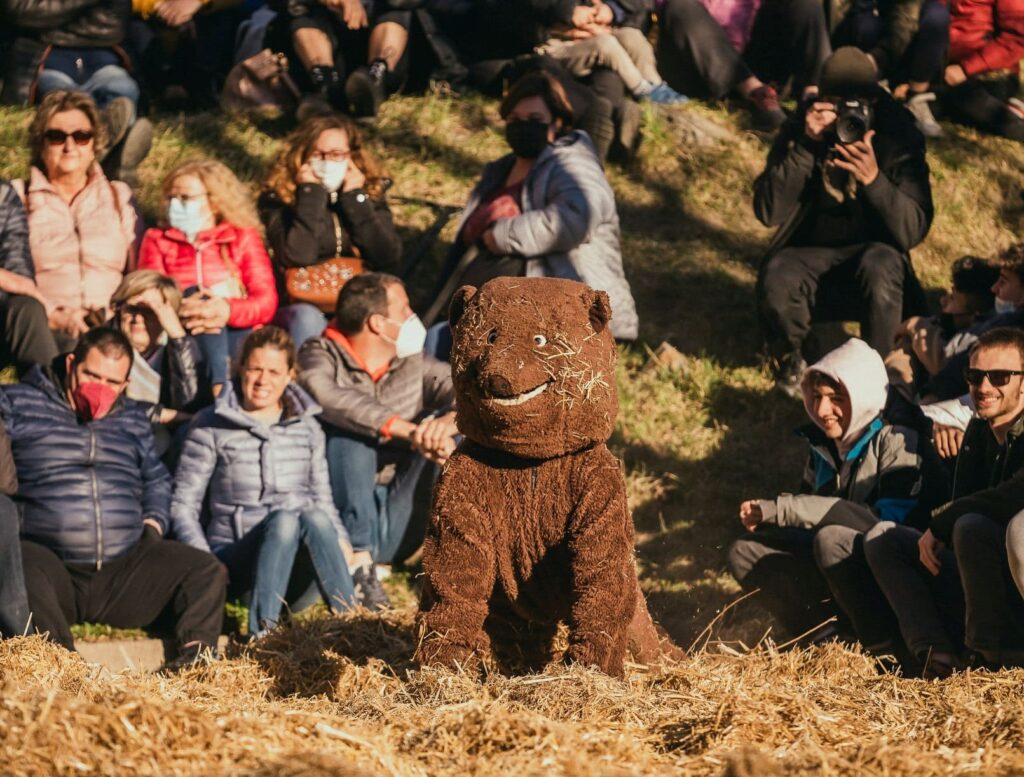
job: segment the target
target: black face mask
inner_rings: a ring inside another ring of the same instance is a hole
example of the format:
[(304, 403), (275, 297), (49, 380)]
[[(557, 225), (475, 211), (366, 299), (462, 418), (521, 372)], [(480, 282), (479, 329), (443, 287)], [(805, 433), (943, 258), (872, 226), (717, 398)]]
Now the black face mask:
[(549, 124), (537, 119), (510, 121), (506, 126), (506, 139), (514, 154), (518, 157), (532, 159), (538, 157), (548, 144)]

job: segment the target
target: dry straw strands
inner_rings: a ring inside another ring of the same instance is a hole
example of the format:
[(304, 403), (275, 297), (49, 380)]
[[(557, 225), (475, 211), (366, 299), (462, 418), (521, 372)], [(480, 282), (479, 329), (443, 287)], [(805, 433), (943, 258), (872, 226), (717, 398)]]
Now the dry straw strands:
[(577, 668), (551, 668), (545, 674), (514, 678), (491, 674), (484, 682), (456, 673), (414, 670), (408, 661), (414, 648), (411, 610), (377, 616), (362, 613), (289, 625), (239, 656), (171, 677), (103, 672), (35, 637), (0, 643), (0, 774), (76, 774), (488, 775), (783, 774), (881, 775), (1016, 774), (1024, 773), (1024, 672), (966, 673), (938, 684), (877, 674), (872, 659), (836, 646), (780, 654), (769, 646), (747, 655), (726, 655), (711, 646), (683, 665), (631, 670), (625, 682)]

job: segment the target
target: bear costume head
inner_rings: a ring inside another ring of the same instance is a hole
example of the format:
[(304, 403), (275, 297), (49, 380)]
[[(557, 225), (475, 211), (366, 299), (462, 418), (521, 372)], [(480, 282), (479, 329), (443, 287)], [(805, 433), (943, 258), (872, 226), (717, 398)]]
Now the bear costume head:
[(458, 429), (476, 444), (528, 459), (550, 459), (606, 442), (612, 433), (618, 409), (615, 375), (616, 348), (608, 325), (612, 313), (607, 295), (575, 281), (550, 278), (499, 277), (485, 283), (479, 290), (468, 285), (459, 289), (452, 299), (449, 318), (453, 334), (451, 365), (456, 397)]

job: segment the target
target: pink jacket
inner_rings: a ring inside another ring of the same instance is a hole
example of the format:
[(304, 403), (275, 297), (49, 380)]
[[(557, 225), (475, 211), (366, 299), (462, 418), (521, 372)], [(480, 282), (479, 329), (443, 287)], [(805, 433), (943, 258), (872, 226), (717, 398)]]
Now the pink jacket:
[(31, 168), (27, 194), (24, 180), (15, 180), (12, 184), (25, 204), (28, 216), (29, 236), (37, 285), (46, 300), (48, 311), (61, 306), (75, 309), (108, 307), (110, 298), (125, 273), (133, 269), (142, 225), (130, 187), (121, 181), (108, 181), (99, 166), (95, 163), (84, 188), (68, 205), (55, 190), (43, 172), (35, 167)]
[[(245, 290), (245, 296), (228, 296), (231, 310), (228, 326), (235, 328), (247, 328), (268, 324), (276, 313), (278, 298), (274, 273), (259, 232), (251, 228), (242, 228), (223, 222), (213, 228), (199, 233), (194, 247), (180, 230), (173, 228), (147, 230), (140, 251), (139, 268), (157, 270), (175, 279), (183, 292), (193, 286), (211, 288), (233, 285), (232, 280), (240, 281)], [(231, 262), (225, 263), (225, 253)]]

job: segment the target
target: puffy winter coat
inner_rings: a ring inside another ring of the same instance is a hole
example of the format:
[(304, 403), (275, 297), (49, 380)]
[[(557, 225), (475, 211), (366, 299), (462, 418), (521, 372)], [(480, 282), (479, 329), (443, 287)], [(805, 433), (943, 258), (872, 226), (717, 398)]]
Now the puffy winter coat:
[[(0, 268), (27, 278), (34, 278), (34, 268), (29, 243), (27, 220), (23, 205), (15, 190), (8, 182), (0, 180)], [(7, 296), (3, 293), (0, 293), (0, 300)]]
[(11, 182), (24, 202), (28, 216), (29, 235), (37, 286), (46, 300), (48, 312), (59, 305), (75, 309), (83, 307), (106, 308), (123, 275), (134, 268), (136, 251), (142, 225), (130, 187), (121, 181), (108, 181), (98, 164), (94, 164), (85, 187), (69, 204), (57, 193), (41, 169), (32, 167), (26, 193), (24, 179)]
[(154, 518), (167, 532), (171, 486), (171, 478), (155, 451), (152, 431), (144, 406), (122, 396), (105, 418), (87, 423), (80, 420), (65, 397), (63, 363), (60, 359), (50, 368), (33, 368), (20, 384), (4, 386), (0, 392), (0, 415), (10, 437), (19, 483), (17, 500), (22, 508), (23, 537), (47, 546), (66, 562), (94, 564), (96, 568), (129, 552), (143, 535), (143, 518)]
[(949, 34), (949, 63), (959, 63), (967, 76), (974, 76), (991, 71), (1010, 70), (1017, 72), (1020, 60), (1024, 57), (1024, 2), (1020, 0), (952, 0), (950, 4), (951, 18)]
[(45, 44), (71, 48), (112, 47), (124, 42), (131, 13), (131, 0), (3, 0), (4, 15), (17, 30), (18, 34), (38, 36)]
[[(348, 537), (334, 506), (327, 467), (325, 436), (316, 418), (321, 409), (304, 390), (292, 382), (284, 394), (285, 411), (280, 422), (269, 427), (243, 412), (234, 385), (228, 385), (212, 407), (206, 408), (194, 418), (183, 447), (174, 482), (171, 516), (173, 537), (194, 547), (214, 550), (239, 540), (277, 509), (300, 510), (316, 507), (330, 515), (341, 537)], [(209, 494), (209, 520), (204, 530), (199, 520), (207, 490)]]
[[(522, 211), (520, 216), (495, 222), (492, 234), (501, 253), (526, 257), (526, 276), (547, 276), (577, 280), (608, 293), (612, 309), (611, 331), (617, 339), (634, 340), (638, 333), (638, 320), (635, 303), (624, 272), (619, 236), (619, 222), (614, 196), (589, 137), (584, 131), (574, 131), (560, 138), (539, 155), (523, 183), (520, 206)], [(458, 232), (484, 199), (503, 184), (516, 158), (509, 155), (487, 165), (464, 210)], [(458, 239), (449, 260), (452, 265), (464, 248)]]
[(278, 300), (271, 264), (258, 231), (222, 222), (211, 229), (198, 233), (194, 246), (177, 228), (149, 229), (145, 234), (140, 251), (139, 268), (158, 271), (175, 279), (183, 290), (196, 286), (212, 287), (234, 280), (240, 281), (246, 292), (246, 296), (229, 298), (230, 308), (229, 327), (247, 328), (268, 324), (277, 310)]

